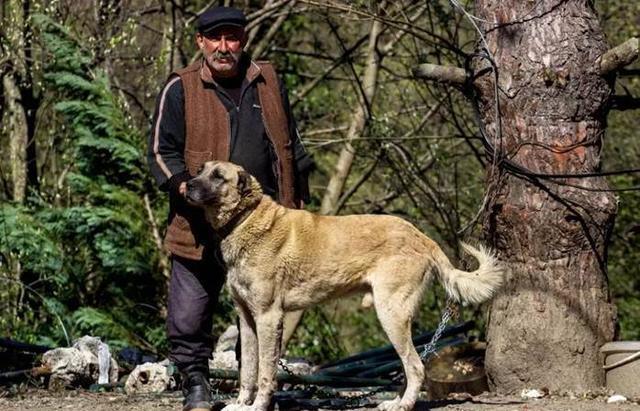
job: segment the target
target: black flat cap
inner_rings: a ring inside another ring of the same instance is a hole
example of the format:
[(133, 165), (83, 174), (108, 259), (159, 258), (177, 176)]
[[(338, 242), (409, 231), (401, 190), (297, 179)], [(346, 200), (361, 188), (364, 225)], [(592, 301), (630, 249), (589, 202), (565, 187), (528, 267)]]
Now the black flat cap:
[(197, 28), (198, 32), (205, 34), (219, 27), (226, 26), (235, 26), (244, 28), (247, 24), (247, 18), (241, 10), (231, 7), (214, 7), (209, 9), (200, 15), (197, 20)]

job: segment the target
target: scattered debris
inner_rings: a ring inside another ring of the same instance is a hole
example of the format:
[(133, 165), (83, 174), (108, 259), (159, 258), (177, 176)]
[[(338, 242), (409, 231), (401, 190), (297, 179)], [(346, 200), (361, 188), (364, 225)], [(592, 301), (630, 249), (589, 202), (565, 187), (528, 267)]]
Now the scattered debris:
[[(5, 376), (6, 380), (26, 379), (30, 377), (47, 375), (50, 389), (83, 386), (97, 392), (114, 392), (122, 387), (127, 394), (160, 393), (177, 388), (175, 367), (167, 361), (148, 360), (150, 356), (135, 348), (121, 351), (118, 357), (124, 368), (120, 370), (117, 362), (112, 357), (108, 346), (95, 337), (85, 336), (78, 340), (69, 348), (58, 348), (45, 352), (42, 358), (42, 367), (12, 371)], [(279, 382), (293, 389), (285, 395), (287, 401), (299, 401), (301, 395), (309, 401), (330, 405), (337, 401), (344, 407), (366, 404), (373, 395), (380, 398), (387, 389), (395, 391), (402, 382), (402, 366), (397, 354), (391, 344), (360, 353), (321, 367), (316, 367), (303, 359), (283, 359), (277, 376)], [(239, 375), (235, 350), (239, 335), (237, 327), (231, 326), (220, 337), (215, 347), (213, 357), (209, 363), (213, 382), (212, 387), (219, 393), (227, 393), (237, 388)], [(462, 335), (474, 326), (472, 322), (446, 327), (437, 348), (460, 344), (466, 340)], [(415, 337), (413, 341), (417, 349), (422, 351), (434, 335), (431, 331)], [(469, 374), (470, 364), (457, 361), (454, 367), (463, 374)], [(130, 372), (125, 384), (118, 381), (118, 371)], [(354, 395), (345, 397), (352, 390)], [(35, 350), (41, 347), (28, 347)]]
[(523, 389), (520, 394), (521, 398), (526, 399), (537, 399), (542, 398), (546, 395), (543, 391), (535, 389)]
[(625, 396), (617, 394), (611, 396), (607, 399), (607, 403), (617, 403), (626, 402), (627, 400), (627, 398)]
[[(45, 352), (42, 359), (43, 365), (51, 371), (49, 383), (49, 388), (53, 389), (77, 386), (88, 386), (99, 381), (105, 381), (102, 383), (115, 383), (118, 378), (118, 364), (110, 355), (108, 346), (97, 337), (85, 336), (76, 341), (71, 348), (58, 348)], [(102, 369), (102, 378), (99, 377)]]
[(146, 363), (136, 366), (133, 371), (129, 374), (125, 384), (125, 391), (127, 394), (154, 393), (160, 393), (175, 388), (176, 384), (168, 367), (170, 363), (167, 359), (159, 363)]

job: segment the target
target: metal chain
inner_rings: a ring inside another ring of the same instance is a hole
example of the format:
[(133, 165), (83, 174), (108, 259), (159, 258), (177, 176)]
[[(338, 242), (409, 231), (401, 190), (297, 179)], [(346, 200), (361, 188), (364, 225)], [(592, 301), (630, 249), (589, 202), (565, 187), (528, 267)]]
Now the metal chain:
[[(446, 307), (442, 315), (441, 320), (430, 342), (424, 348), (420, 357), (423, 362), (431, 355), (436, 353), (436, 344), (441, 337), (447, 324), (451, 318), (458, 315), (458, 307), (454, 300), (448, 298)], [(345, 398), (347, 401), (346, 408), (358, 408), (362, 407), (361, 401), (372, 397), (379, 393), (387, 390), (389, 386), (382, 386), (372, 391), (354, 396)], [(332, 393), (320, 389), (315, 386), (314, 394), (320, 397), (328, 398)], [(278, 363), (286, 373), (292, 376), (298, 376), (279, 358)], [(399, 373), (390, 380), (394, 383), (397, 382), (403, 377), (403, 373)]]
[(279, 358), (278, 363), (286, 373), (292, 376), (297, 376), (294, 372), (290, 370), (288, 366), (284, 363), (282, 359), (280, 359)]
[(424, 348), (420, 356), (420, 357), (423, 362), (431, 355), (435, 353), (437, 357), (436, 348), (436, 344), (440, 338), (447, 324), (451, 318), (458, 315), (458, 307), (454, 300), (449, 297), (447, 301), (447, 304), (441, 318), (441, 320), (431, 340)]

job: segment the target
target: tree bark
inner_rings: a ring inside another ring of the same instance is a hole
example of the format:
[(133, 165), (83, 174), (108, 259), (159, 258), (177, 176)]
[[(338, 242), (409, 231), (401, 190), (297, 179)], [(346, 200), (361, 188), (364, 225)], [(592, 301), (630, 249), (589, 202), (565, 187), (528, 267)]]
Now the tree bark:
[(27, 22), (30, 14), (30, 2), (12, 0), (4, 4), (2, 27), (0, 31), (0, 35), (6, 39), (10, 67), (2, 77), (6, 114), (5, 119), (10, 142), (10, 152), (12, 191), (13, 201), (24, 202), (28, 186), (37, 189), (38, 185), (37, 157), (35, 136), (36, 128), (36, 119), (40, 101), (36, 94), (31, 63), (33, 59), (31, 47), (33, 34), (31, 27)]
[[(608, 294), (607, 273), (607, 244), (616, 213), (617, 201), (613, 194), (605, 191), (608, 187), (605, 178), (581, 178), (541, 180), (494, 170), (488, 174), (489, 199), (484, 222), (485, 233), (508, 269), (505, 287), (492, 304), (487, 333), (488, 343), (486, 365), (491, 385), (499, 392), (512, 392), (525, 387), (542, 387), (583, 391), (601, 386), (605, 383), (599, 347), (614, 337), (615, 311)], [(608, 48), (590, 1), (582, 0), (545, 0), (534, 2), (522, 0), (476, 0), (476, 13), (498, 70), (500, 124), (496, 124), (495, 77), (488, 58), (475, 57), (473, 65), (475, 73), (483, 73), (476, 81), (480, 116), (489, 140), (506, 158), (536, 173), (584, 173), (598, 171), (602, 141), (613, 83), (600, 76), (598, 60)], [(585, 187), (589, 190), (568, 186), (563, 183)]]
[(26, 195), (27, 180), (26, 149), (28, 142), (27, 121), (25, 111), (20, 102), (20, 91), (11, 73), (7, 73), (2, 79), (5, 97), (7, 133), (9, 134), (9, 145), (12, 191), (12, 200), (19, 203), (24, 202)]

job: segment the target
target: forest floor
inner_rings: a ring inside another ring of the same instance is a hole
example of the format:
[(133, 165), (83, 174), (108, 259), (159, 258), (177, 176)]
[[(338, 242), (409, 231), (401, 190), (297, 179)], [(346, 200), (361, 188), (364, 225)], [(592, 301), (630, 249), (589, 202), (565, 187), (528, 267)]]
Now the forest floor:
[[(181, 411), (181, 397), (178, 392), (156, 395), (129, 395), (114, 392), (94, 393), (82, 390), (55, 392), (39, 389), (31, 389), (18, 393), (0, 392), (0, 411), (40, 411), (63, 410), (118, 411)], [(552, 395), (539, 399), (523, 399), (518, 396), (504, 396), (488, 393), (477, 396), (457, 395), (446, 400), (430, 401), (420, 401), (416, 406), (416, 411), (436, 410), (449, 411), (603, 411), (640, 411), (640, 403), (636, 401), (607, 404), (607, 395), (596, 395), (580, 398), (569, 395)], [(276, 410), (302, 411), (305, 407), (280, 407), (276, 406)], [(360, 408), (359, 411), (371, 410), (374, 408)], [(218, 409), (225, 405), (220, 402)], [(324, 408), (312, 408), (317, 411)]]

